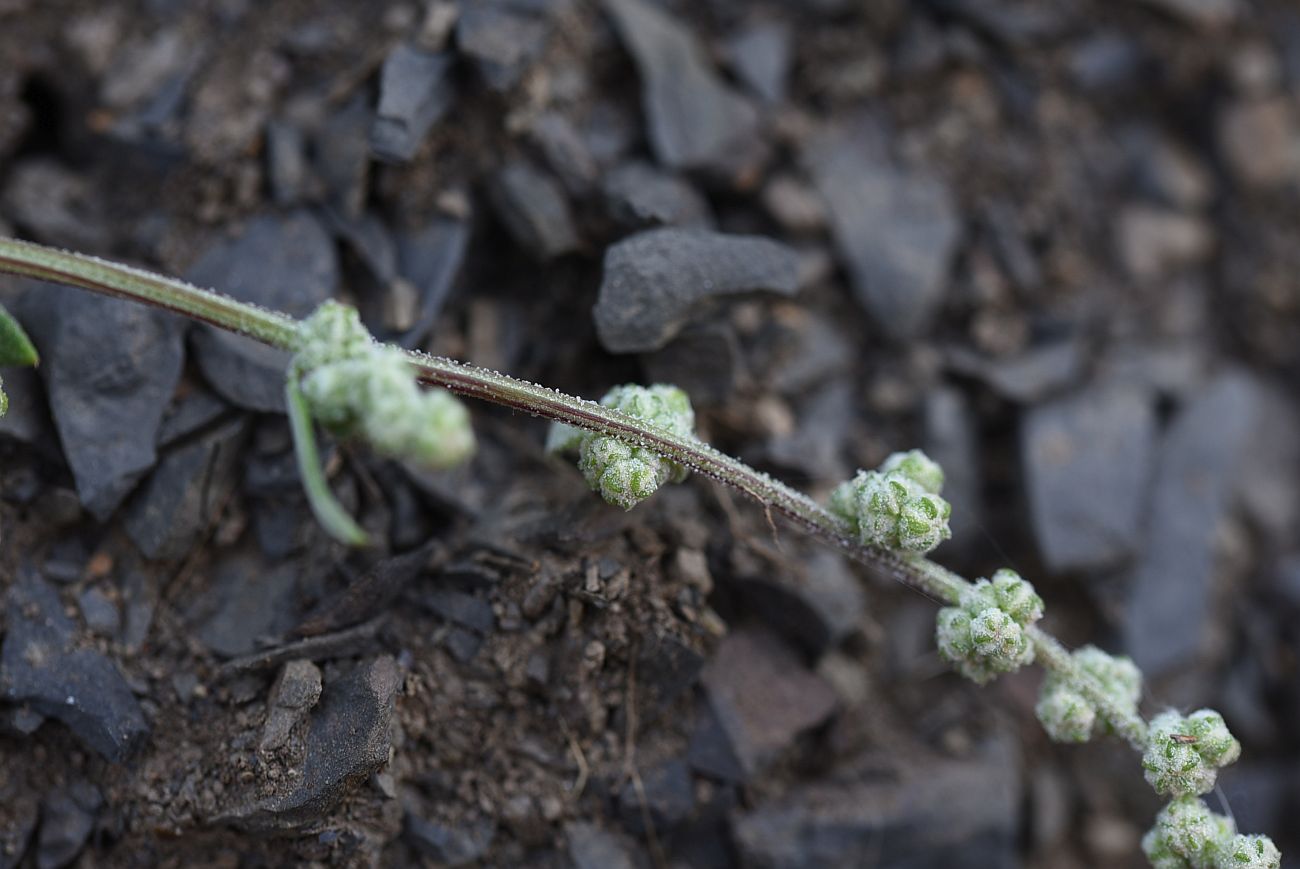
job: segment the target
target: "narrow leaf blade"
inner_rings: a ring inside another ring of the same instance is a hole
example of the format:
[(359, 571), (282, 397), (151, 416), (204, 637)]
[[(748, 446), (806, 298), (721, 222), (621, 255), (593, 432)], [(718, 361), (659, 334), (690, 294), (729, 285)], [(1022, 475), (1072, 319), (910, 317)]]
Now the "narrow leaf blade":
[(335, 498), (324, 477), (309, 409), (298, 383), (297, 377), (291, 372), (286, 383), (286, 403), (300, 476), (312, 511), (325, 530), (338, 540), (349, 546), (365, 546), (369, 544), (368, 536)]
[(39, 358), (36, 350), (20, 324), (0, 304), (0, 367), (26, 367), (38, 365)]

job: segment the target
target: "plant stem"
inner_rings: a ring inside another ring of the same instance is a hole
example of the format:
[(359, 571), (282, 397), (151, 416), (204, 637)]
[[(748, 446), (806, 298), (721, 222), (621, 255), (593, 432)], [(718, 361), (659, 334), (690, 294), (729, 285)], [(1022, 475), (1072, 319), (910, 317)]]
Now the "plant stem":
[[(804, 494), (694, 438), (683, 437), (597, 403), (491, 371), (444, 358), (408, 351), (408, 357), (422, 382), (641, 445), (713, 479), (736, 488), (758, 501), (765, 509), (782, 514), (866, 566), (940, 601), (958, 604), (967, 581), (926, 558), (862, 545), (852, 534), (848, 525)], [(172, 311), (283, 349), (296, 350), (297, 321), (285, 315), (241, 302), (181, 281), (85, 255), (53, 249), (22, 241), (0, 238), (0, 271), (67, 284)], [(1039, 662), (1062, 674), (1102, 709), (1117, 731), (1138, 749), (1146, 742), (1146, 725), (1141, 717), (1113, 706), (1093, 678), (1080, 669), (1060, 643), (1035, 626), (1030, 629)]]

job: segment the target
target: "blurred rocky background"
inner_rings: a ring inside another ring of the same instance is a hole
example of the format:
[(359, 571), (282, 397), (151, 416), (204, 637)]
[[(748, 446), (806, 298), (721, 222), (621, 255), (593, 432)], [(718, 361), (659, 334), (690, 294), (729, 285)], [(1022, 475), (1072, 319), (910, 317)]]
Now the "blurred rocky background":
[[(1151, 678), (1145, 708), (1218, 706), (1246, 747), (1220, 793), (1245, 831), (1270, 833), (1295, 858), (1300, 794), (1300, 10), (1285, 0), (679, 0), (282, 0), (0, 0), (0, 232), (137, 263), (301, 316), (330, 296), (356, 303), (377, 335), (595, 398), (620, 381), (674, 381), (692, 393), (707, 440), (817, 495), (894, 450), (922, 445), (947, 468), (955, 536), (936, 556), (971, 577), (1011, 565), (1038, 584), (1057, 634), (1131, 654)], [(1144, 865), (1137, 844), (1159, 804), (1124, 746), (1053, 747), (1032, 718), (1038, 671), (976, 689), (948, 673), (933, 651), (934, 604), (768, 521), (742, 496), (696, 478), (625, 515), (588, 494), (574, 468), (542, 454), (543, 423), (476, 404), (481, 451), (469, 468), (430, 476), (338, 446), (327, 457), (335, 489), (385, 546), (349, 554), (326, 540), (304, 506), (281, 405), (282, 355), (124, 303), (5, 277), (0, 297), (27, 324), (44, 356), (39, 372), (4, 372), (13, 403), (0, 435), (0, 867), (335, 864), (626, 867), (1071, 867)]]

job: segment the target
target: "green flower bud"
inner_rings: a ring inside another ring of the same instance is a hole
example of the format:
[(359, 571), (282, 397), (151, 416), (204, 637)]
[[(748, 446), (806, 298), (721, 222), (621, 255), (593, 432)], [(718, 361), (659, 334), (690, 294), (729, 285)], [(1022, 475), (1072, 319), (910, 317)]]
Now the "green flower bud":
[[(579, 452), (578, 466), (590, 486), (608, 502), (627, 509), (646, 499), (665, 483), (683, 481), (689, 472), (686, 468), (659, 455), (648, 448), (630, 445), (616, 438), (553, 422), (547, 436), (546, 446), (547, 452)], [(601, 404), (628, 414), (679, 436), (694, 436), (694, 414), (686, 394), (676, 387), (661, 384), (648, 387), (629, 384), (613, 388), (601, 399)]]
[(1231, 837), (1226, 844), (1219, 847), (1214, 869), (1280, 869), (1282, 856), (1280, 851), (1269, 837), (1261, 835), (1243, 835), (1239, 834)]
[(850, 480), (837, 487), (831, 494), (829, 510), (847, 522), (863, 545), (917, 552), (927, 552), (952, 535), (948, 523), (952, 508), (938, 493), (943, 481), (942, 470), (919, 451), (892, 454), (877, 471), (860, 471)]
[(1025, 629), (1042, 616), (1042, 602), (1030, 584), (1011, 571), (998, 571), (993, 582), (982, 578), (966, 592), (959, 606), (942, 608), (938, 615), (936, 642), (941, 656), (953, 664), (960, 673), (978, 683), (987, 682), (1000, 673), (1011, 672), (1034, 660), (1034, 650)]
[[(1040, 721), (1051, 738), (1063, 742), (1086, 742), (1094, 736), (1110, 732), (1112, 728), (1102, 712), (1075, 689), (1068, 679), (1057, 673), (1049, 673), (1043, 683), (1036, 711)], [(1075, 663), (1095, 680), (1106, 693), (1111, 705), (1135, 711), (1141, 690), (1141, 674), (1129, 658), (1120, 656), (1112, 656), (1093, 646), (1085, 646), (1071, 654)]]
[(1211, 866), (1217, 843), (1231, 839), (1234, 831), (1230, 820), (1211, 811), (1199, 797), (1188, 796), (1174, 799), (1158, 813), (1154, 826), (1143, 838), (1141, 847), (1153, 866), (1174, 869)]
[(1043, 690), (1035, 707), (1036, 715), (1051, 738), (1056, 741), (1081, 743), (1090, 740), (1098, 721), (1097, 712), (1084, 696), (1062, 685), (1054, 690)]
[(897, 473), (912, 480), (923, 490), (935, 495), (940, 495), (945, 478), (942, 468), (919, 449), (905, 452), (897, 452), (890, 455), (880, 466), (879, 470), (884, 474)]
[(1214, 787), (1218, 768), (1236, 760), (1240, 753), (1240, 744), (1228, 732), (1221, 716), (1212, 710), (1204, 709), (1185, 717), (1174, 711), (1164, 712), (1154, 718), (1149, 725), (1148, 743), (1142, 761), (1145, 777), (1157, 792), (1177, 796), (1206, 793)]

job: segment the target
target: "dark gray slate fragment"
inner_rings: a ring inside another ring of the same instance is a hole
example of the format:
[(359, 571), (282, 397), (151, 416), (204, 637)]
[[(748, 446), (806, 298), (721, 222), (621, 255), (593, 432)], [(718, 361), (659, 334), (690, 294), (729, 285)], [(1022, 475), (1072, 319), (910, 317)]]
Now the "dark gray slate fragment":
[(723, 404), (735, 396), (738, 383), (744, 371), (744, 361), (739, 340), (733, 328), (727, 323), (705, 323), (686, 327), (673, 341), (643, 359), (648, 380), (652, 382), (671, 383), (686, 391), (695, 406)]
[(370, 137), (372, 113), (366, 93), (360, 93), (329, 118), (314, 138), (313, 165), (328, 197), (328, 203), (345, 215), (353, 217), (359, 216), (364, 211), (371, 158)]
[(409, 842), (419, 851), (441, 865), (460, 866), (480, 860), (487, 852), (495, 836), (496, 828), (492, 821), (485, 819), (464, 827), (443, 825), (408, 813), (404, 820), (404, 832)]
[(792, 643), (814, 655), (819, 655), (839, 642), (858, 625), (865, 609), (865, 598), (858, 580), (840, 556), (832, 552), (818, 551), (808, 560), (806, 572), (801, 576), (745, 578), (738, 583), (739, 592), (746, 605), (760, 615), (766, 623)]
[(566, 116), (554, 111), (548, 111), (537, 118), (530, 127), (531, 138), (541, 150), (549, 167), (560, 179), (567, 191), (575, 195), (584, 194), (590, 189), (598, 176), (600, 170), (582, 134)]
[(247, 425), (244, 419), (235, 419), (197, 441), (172, 451), (165, 456), (129, 507), (125, 523), (126, 531), (143, 555), (151, 559), (174, 559), (188, 552), (203, 530), (211, 524), (235, 485), (241, 445)]
[(22, 298), (21, 315), (40, 352), (50, 408), (83, 505), (99, 520), (106, 520), (156, 460), (155, 439), (165, 409), (173, 394), (181, 372), (183, 353), (180, 324), (174, 317), (125, 301), (87, 294), (83, 291), (40, 284)]
[(565, 826), (569, 855), (575, 869), (637, 869), (638, 864), (634, 858), (631, 844), (618, 835), (587, 822), (573, 822)]
[(720, 79), (695, 35), (661, 8), (639, 0), (605, 0), (604, 4), (636, 64), (641, 78), (643, 109), (646, 114), (650, 143), (660, 163), (673, 168), (708, 168), (730, 166), (738, 149), (743, 150), (757, 133), (758, 115), (754, 107)]
[(35, 797), (21, 780), (9, 779), (0, 783), (0, 805), (4, 806), (4, 816), (0, 820), (0, 869), (15, 869), (20, 865), (37, 824), (38, 809)]
[(1094, 569), (1115, 564), (1132, 554), (1143, 531), (1143, 511), (1155, 450), (1156, 420), (1152, 397), (1143, 389), (1119, 383), (1101, 383), (1073, 395), (1033, 407), (1023, 418), (1021, 429), (1022, 459), (1036, 539), (1041, 553), (1052, 571)]
[(703, 657), (672, 634), (645, 638), (640, 642), (636, 662), (636, 672), (638, 681), (636, 697), (638, 722), (643, 725), (651, 724), (680, 697), (694, 685), (704, 663)]
[(1073, 79), (1082, 89), (1094, 92), (1115, 91), (1136, 84), (1146, 62), (1141, 45), (1132, 37), (1118, 32), (1104, 32), (1079, 42), (1070, 51), (1068, 68)]
[(278, 749), (287, 741), (295, 724), (306, 716), (319, 699), (322, 691), (322, 676), (318, 667), (308, 660), (296, 659), (285, 663), (268, 698), (266, 716), (259, 745), (261, 751), (266, 752)]
[(265, 143), (268, 179), (273, 199), (277, 205), (286, 206), (300, 202), (307, 193), (310, 177), (306, 157), (306, 142), (301, 130), (289, 122), (272, 121), (267, 124)]
[(457, 46), (461, 54), (471, 59), (488, 85), (497, 91), (506, 91), (517, 83), (530, 64), (543, 50), (550, 31), (550, 23), (540, 11), (528, 8), (527, 4), (513, 3), (508, 0), (480, 0), (472, 3), (461, 5), (456, 34)]
[(345, 794), (388, 762), (391, 749), (391, 723), (394, 701), (401, 679), (396, 663), (391, 656), (384, 655), (358, 664), (352, 671), (328, 684), (311, 719), (301, 776), (284, 795), (267, 798), (250, 808), (236, 810), (221, 820), (255, 832), (296, 829), (320, 820)]
[(552, 177), (524, 161), (515, 161), (504, 166), (496, 174), (490, 187), (491, 200), (500, 218), (516, 241), (538, 260), (547, 260), (572, 251), (578, 247), (578, 237), (564, 192)]
[(63, 721), (82, 742), (113, 762), (122, 762), (146, 737), (149, 729), (137, 701), (115, 664), (92, 648), (76, 648), (76, 628), (63, 611), (58, 594), (38, 574), (24, 567), (8, 593), (7, 632), (0, 655), (0, 696), (10, 703), (25, 703), (36, 712)]
[(788, 73), (792, 56), (789, 28), (780, 22), (762, 22), (746, 28), (726, 42), (731, 64), (739, 77), (748, 88), (768, 103), (780, 103), (785, 97)]
[(673, 759), (650, 769), (640, 771), (642, 790), (638, 791), (635, 783), (628, 780), (619, 795), (619, 811), (626, 828), (637, 835), (647, 834), (644, 811), (648, 811), (655, 830), (660, 833), (670, 830), (688, 818), (695, 808), (694, 785), (689, 768), (683, 760)]
[(1018, 866), (1019, 764), (1010, 747), (999, 743), (985, 758), (898, 764), (894, 774), (879, 774), (840, 784), (819, 784), (797, 790), (781, 800), (733, 817), (732, 830), (741, 865), (772, 869), (806, 869), (812, 867), (888, 866), (892, 869), (979, 869)]
[(1081, 340), (1069, 338), (1054, 341), (1029, 349), (1015, 357), (1002, 360), (992, 360), (958, 349), (950, 351), (949, 364), (956, 371), (980, 379), (1003, 398), (1018, 402), (1033, 402), (1041, 400), (1078, 382), (1085, 372), (1087, 364), (1087, 348)]
[(297, 567), (292, 563), (285, 563), (269, 570), (261, 560), (247, 556), (237, 556), (226, 559), (217, 566), (212, 589), (199, 603), (199, 608), (213, 610), (196, 628), (196, 637), (216, 654), (226, 657), (245, 655), (255, 650), (263, 640), (284, 636), (296, 620)]
[(607, 350), (617, 353), (651, 351), (663, 346), (706, 304), (720, 296), (764, 290), (792, 296), (798, 290), (799, 256), (792, 248), (764, 237), (722, 234), (703, 230), (666, 228), (645, 231), (616, 243), (607, 250), (599, 296), (593, 312), (600, 341)]
[[(284, 216), (264, 215), (251, 219), (237, 238), (217, 240), (187, 273), (187, 279), (200, 286), (210, 287), (242, 301), (251, 302), (301, 318), (333, 296), (339, 275), (336, 253), (330, 236), (310, 213), (299, 211)], [(220, 395), (243, 408), (264, 412), (284, 412), (283, 389), (289, 355), (249, 339), (206, 327), (195, 330), (193, 341), (199, 366), (207, 380)]]
[(380, 96), (370, 133), (370, 148), (379, 159), (394, 161), (406, 161), (414, 157), (429, 131), (445, 114), (454, 100), (455, 90), (450, 74), (453, 60), (449, 54), (427, 52), (403, 42), (392, 50), (384, 63), (380, 81)]
[(490, 603), (474, 595), (450, 589), (436, 589), (420, 596), (419, 600), (426, 609), (443, 619), (471, 630), (481, 635), (491, 633), (495, 625), (495, 620)]
[(766, 446), (768, 456), (774, 464), (801, 472), (811, 478), (834, 479), (848, 476), (849, 470), (841, 456), (845, 435), (852, 430), (854, 423), (854, 387), (847, 379), (832, 380), (799, 402), (796, 428), (793, 432), (771, 438)]
[(71, 863), (83, 849), (90, 836), (103, 801), (102, 795), (92, 783), (82, 780), (52, 792), (44, 798), (41, 808), (41, 824), (36, 847), (36, 864), (39, 869), (58, 869)]
[(435, 322), (453, 287), (462, 265), (469, 238), (469, 225), (467, 221), (448, 217), (439, 217), (426, 226), (414, 231), (397, 235), (399, 273), (416, 288), (419, 301), (415, 322), (407, 332), (397, 338), (398, 343), (407, 348), (415, 347), (422, 342)]
[(116, 603), (98, 587), (85, 588), (78, 597), (78, 603), (84, 622), (90, 630), (103, 636), (116, 637), (121, 627), (121, 613)]
[(751, 776), (775, 760), (804, 732), (826, 721), (834, 711), (837, 703), (833, 689), (818, 676), (804, 668), (795, 654), (774, 635), (762, 630), (743, 628), (728, 635), (717, 648), (713, 657), (704, 667), (701, 676), (710, 704), (742, 767)]
[(979, 449), (975, 415), (970, 402), (959, 389), (947, 387), (933, 389), (926, 397), (924, 407), (924, 451), (943, 468), (945, 477), (942, 495), (953, 507), (950, 524), (953, 536), (948, 545), (955, 547), (967, 545), (978, 536), (983, 510), (980, 493)]
[(683, 178), (640, 161), (634, 161), (617, 167), (606, 174), (602, 184), (606, 207), (611, 218), (625, 226), (638, 229), (654, 226), (677, 226), (689, 228), (711, 229), (715, 223), (709, 205), (702, 195)]
[(32, 368), (7, 369), (3, 373), (3, 389), (9, 400), (8, 410), (0, 419), (0, 436), (9, 437), (26, 444), (39, 446), (43, 444), (47, 446), (51, 443), (53, 431), (38, 370)]
[(687, 760), (693, 770), (703, 775), (725, 782), (744, 782), (750, 777), (737, 755), (731, 739), (708, 703), (701, 703), (696, 718), (696, 724), (688, 745)]
[(863, 135), (850, 135), (841, 131), (815, 141), (804, 155), (804, 163), (830, 208), (834, 238), (848, 270), (857, 298), (883, 331), (897, 340), (915, 338), (926, 331), (944, 301), (950, 263), (961, 240), (961, 223), (948, 185), (928, 170), (899, 167), (887, 155), (880, 131), (866, 128)]
[(158, 448), (164, 448), (177, 441), (187, 437), (212, 424), (224, 414), (231, 410), (228, 404), (210, 392), (196, 388), (170, 406), (162, 422), (158, 435)]
[(1209, 588), (1215, 569), (1215, 542), (1235, 491), (1237, 470), (1253, 429), (1259, 405), (1258, 386), (1239, 371), (1220, 374), (1175, 419), (1161, 447), (1140, 555), (1134, 572), (1124, 628), (1125, 648), (1149, 679), (1194, 657), (1201, 647), (1210, 615)]

